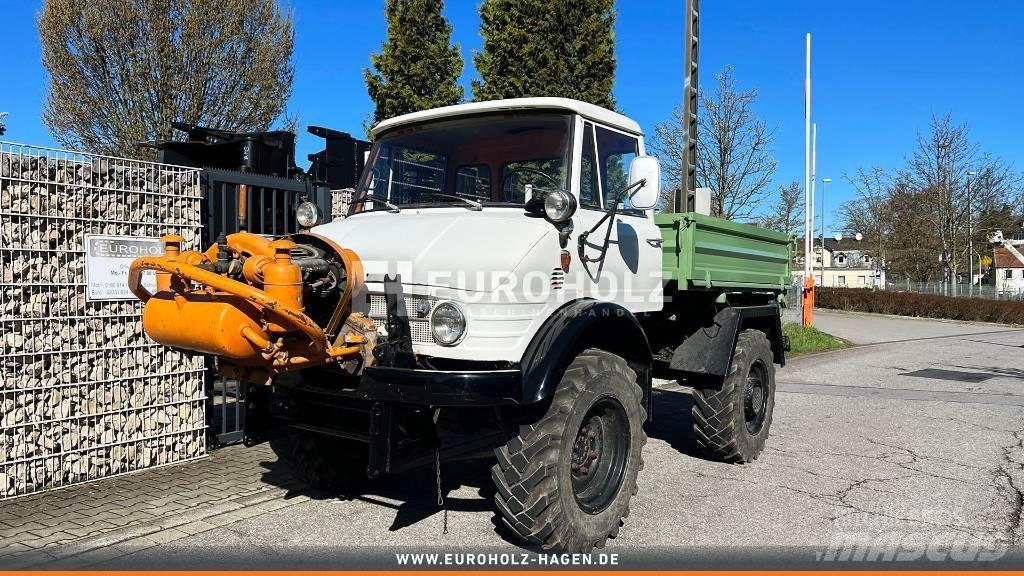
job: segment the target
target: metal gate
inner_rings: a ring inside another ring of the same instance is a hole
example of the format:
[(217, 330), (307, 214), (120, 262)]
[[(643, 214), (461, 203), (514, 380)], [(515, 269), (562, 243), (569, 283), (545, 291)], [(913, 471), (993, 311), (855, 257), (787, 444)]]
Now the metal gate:
[[(325, 222), (331, 220), (334, 208), (330, 190), (322, 186), (315, 186), (307, 180), (298, 180), (220, 169), (206, 168), (202, 173), (204, 234), (203, 245), (207, 246), (215, 242), (218, 236), (244, 230), (258, 234), (277, 237), (299, 232), (294, 211), (300, 202), (309, 201), (317, 204)], [(216, 376), (216, 368), (211, 359), (206, 381), (211, 444), (223, 445), (242, 441), (245, 422), (245, 383)]]
[(237, 380), (223, 378), (216, 374), (216, 367), (213, 360), (209, 360), (206, 383), (207, 395), (207, 406), (209, 421), (209, 438), (212, 446), (222, 446), (238, 442), (243, 440), (245, 420), (245, 393), (247, 385)]
[(206, 453), (205, 428), (204, 366), (202, 360), (169, 350), (147, 339), (141, 328), (141, 303), (133, 297), (98, 301), (87, 298), (85, 234), (155, 238), (170, 231), (181, 235), (189, 247), (196, 247), (201, 228), (199, 170), (126, 159), (0, 142), (0, 499), (200, 457)]
[(327, 188), (314, 185), (307, 180), (297, 180), (219, 169), (203, 169), (202, 178), (204, 193), (203, 205), (205, 242), (213, 243), (221, 233), (228, 234), (243, 230), (258, 234), (280, 236), (298, 232), (294, 209), (303, 201), (309, 201), (317, 204), (326, 221), (330, 220), (332, 212), (330, 192)]

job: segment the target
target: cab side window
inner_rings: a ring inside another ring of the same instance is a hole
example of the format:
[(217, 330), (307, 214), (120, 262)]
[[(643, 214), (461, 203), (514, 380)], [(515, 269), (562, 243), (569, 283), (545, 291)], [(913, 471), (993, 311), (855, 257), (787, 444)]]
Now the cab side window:
[(579, 202), (581, 206), (600, 209), (600, 196), (597, 169), (598, 164), (596, 158), (595, 150), (594, 129), (590, 123), (585, 123), (584, 126), (581, 159), (581, 172)]
[[(615, 200), (614, 196), (623, 190), (628, 184), (628, 175), (631, 162), (638, 154), (638, 143), (637, 138), (597, 126), (596, 133), (599, 175), (603, 193), (605, 206), (610, 207)], [(627, 198), (620, 200), (626, 210), (631, 208)]]

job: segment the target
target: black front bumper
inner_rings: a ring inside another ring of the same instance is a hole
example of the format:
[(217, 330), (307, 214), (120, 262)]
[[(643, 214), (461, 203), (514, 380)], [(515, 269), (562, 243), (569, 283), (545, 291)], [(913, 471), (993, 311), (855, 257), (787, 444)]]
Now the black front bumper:
[(491, 406), (520, 404), (522, 397), (522, 375), (519, 369), (484, 371), (448, 371), (383, 367), (368, 367), (362, 376), (356, 393), (365, 399), (410, 404), (446, 407), (463, 406)]

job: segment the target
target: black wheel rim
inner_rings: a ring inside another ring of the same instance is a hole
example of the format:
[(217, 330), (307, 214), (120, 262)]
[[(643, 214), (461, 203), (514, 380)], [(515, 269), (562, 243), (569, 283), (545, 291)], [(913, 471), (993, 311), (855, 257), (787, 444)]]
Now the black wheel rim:
[(759, 433), (764, 424), (767, 412), (768, 396), (768, 372), (766, 367), (759, 359), (751, 367), (745, 382), (744, 399), (744, 415), (746, 428), (750, 434), (755, 435)]
[(598, 514), (609, 506), (618, 494), (622, 486), (630, 448), (629, 435), (629, 422), (621, 403), (611, 398), (603, 398), (594, 404), (586, 414), (577, 432), (573, 445), (570, 464), (572, 487), (576, 501), (582, 510), (590, 514)]

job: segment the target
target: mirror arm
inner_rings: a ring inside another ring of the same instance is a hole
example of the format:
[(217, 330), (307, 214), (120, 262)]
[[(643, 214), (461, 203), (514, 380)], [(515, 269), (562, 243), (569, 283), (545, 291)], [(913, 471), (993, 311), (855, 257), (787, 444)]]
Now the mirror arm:
[[(646, 179), (640, 179), (640, 180), (627, 186), (615, 194), (613, 204), (610, 210), (606, 211), (605, 215), (589, 230), (582, 232), (578, 238), (578, 252), (582, 263), (599, 262), (605, 258), (610, 242), (610, 234), (613, 222), (617, 212), (620, 201), (626, 193), (635, 188), (638, 189), (646, 185)], [(599, 250), (599, 254), (596, 258), (592, 258), (586, 255), (586, 242), (590, 234), (596, 231), (607, 219), (608, 222), (605, 237), (602, 245)]]

